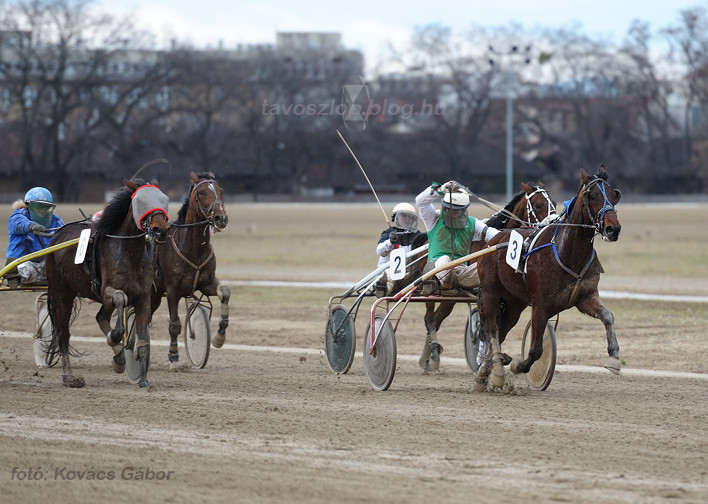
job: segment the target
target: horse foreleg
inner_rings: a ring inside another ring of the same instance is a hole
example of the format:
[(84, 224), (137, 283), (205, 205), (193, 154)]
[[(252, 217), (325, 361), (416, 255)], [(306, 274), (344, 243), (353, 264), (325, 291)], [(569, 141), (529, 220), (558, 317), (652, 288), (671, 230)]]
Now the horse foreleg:
[(169, 325), (168, 329), (170, 337), (170, 343), (168, 353), (168, 359), (170, 363), (170, 370), (179, 370), (178, 338), (181, 333), (181, 322), (179, 318), (178, 307), (179, 309), (179, 298), (168, 295), (167, 302), (168, 302), (169, 320)]
[(220, 285), (217, 292), (221, 303), (221, 314), (217, 334), (212, 340), (212, 345), (216, 348), (221, 348), (225, 341), (225, 332), (229, 322), (229, 303), (231, 292), (227, 286)]
[(138, 385), (141, 388), (149, 387), (150, 385), (147, 379), (147, 373), (149, 364), (150, 344), (150, 339), (149, 324), (151, 317), (150, 305), (148, 301), (137, 302), (134, 306), (135, 312), (135, 327), (138, 340), (135, 343), (134, 352), (137, 352), (140, 369), (140, 375)]
[(621, 364), (619, 358), (619, 347), (614, 328), (614, 314), (604, 306), (599, 299), (599, 297), (596, 293), (591, 297), (582, 301), (576, 305), (579, 311), (593, 317), (601, 320), (605, 326), (608, 346), (607, 348), (608, 356), (603, 367), (614, 374), (619, 374), (621, 369)]
[[(110, 315), (115, 307), (117, 311), (117, 319), (115, 328), (111, 329), (108, 322), (108, 328), (107, 343), (112, 347), (114, 354), (111, 365), (113, 369), (116, 373), (122, 373), (125, 369), (125, 356), (123, 343), (123, 339), (125, 332), (124, 316), (127, 303), (127, 297), (124, 292), (111, 287), (107, 287), (104, 292), (103, 299), (103, 305), (97, 316), (97, 320), (99, 320), (99, 326), (101, 326), (101, 321), (99, 317), (103, 318), (107, 316), (110, 320)], [(104, 311), (104, 315), (100, 314)]]

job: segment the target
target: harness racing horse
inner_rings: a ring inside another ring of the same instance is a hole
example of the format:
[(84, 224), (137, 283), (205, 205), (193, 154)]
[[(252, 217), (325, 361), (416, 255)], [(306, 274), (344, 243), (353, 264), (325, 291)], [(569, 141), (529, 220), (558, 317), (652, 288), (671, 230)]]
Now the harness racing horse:
[[(52, 245), (76, 238), (88, 227), (92, 230), (92, 241), (86, 252), (86, 262), (75, 265), (76, 248), (71, 247), (48, 255), (46, 262), (48, 285), (48, 310), (52, 327), (52, 338), (47, 351), (49, 365), (55, 365), (60, 356), (63, 364), (63, 383), (70, 387), (84, 387), (84, 378), (73, 375), (70, 362), (70, 325), (74, 318), (73, 301), (76, 297), (88, 298), (102, 304), (96, 318), (114, 351), (113, 368), (117, 373), (125, 370), (125, 355), (122, 343), (125, 332), (126, 307), (134, 307), (138, 358), (140, 366), (139, 388), (149, 386), (147, 375), (149, 352), (150, 293), (153, 280), (154, 242), (164, 241), (168, 224), (166, 210), (169, 198), (156, 187), (139, 180), (134, 181), (124, 180), (125, 187), (107, 204), (99, 221), (95, 223), (75, 223), (66, 225), (55, 233)], [(110, 328), (110, 318), (115, 309), (118, 313), (115, 328)]]
[(167, 243), (157, 246), (157, 257), (158, 269), (155, 276), (155, 288), (152, 293), (152, 313), (159, 307), (163, 294), (166, 294), (169, 312), (169, 323), (170, 345), (168, 353), (171, 368), (177, 368), (179, 359), (177, 340), (182, 330), (178, 312), (180, 299), (192, 296), (196, 290), (207, 296), (218, 295), (221, 302), (221, 317), (217, 335), (212, 341), (213, 347), (220, 348), (225, 340), (225, 330), (228, 325), (230, 289), (221, 285), (215, 275), (216, 263), (213, 249), (210, 243), (211, 229), (222, 231), (227, 228), (228, 218), (223, 202), (223, 190), (214, 179), (213, 173), (204, 172), (198, 174), (190, 173), (191, 186), (188, 195), (179, 211), (177, 219), (169, 225)]
[[(598, 291), (599, 275), (604, 272), (593, 246), (594, 237), (599, 233), (607, 241), (617, 241), (622, 230), (615, 207), (621, 196), (620, 192), (609, 185), (607, 172), (603, 164), (596, 175), (590, 176), (581, 168), (581, 186), (576, 196), (568, 202), (562, 218), (541, 229), (530, 245), (531, 250), (523, 255), (526, 259), (525, 271), (513, 268), (506, 263), (506, 250), (485, 255), (478, 260), (478, 268), (481, 284), (479, 307), (482, 340), (492, 345), (477, 375), (475, 390), (486, 390), (488, 380), (494, 388), (503, 386), (504, 374), (501, 353), (501, 344), (510, 330), (518, 321), (521, 313), (528, 305), (532, 307), (531, 326), (532, 330), (528, 357), (524, 360), (517, 358), (511, 361), (510, 369), (516, 373), (527, 373), (532, 365), (542, 354), (543, 337), (548, 319), (571, 307), (602, 321), (606, 329), (608, 357), (604, 366), (615, 375), (620, 373), (619, 348), (614, 329), (614, 315), (600, 303)], [(504, 231), (490, 240), (489, 246), (508, 241), (510, 232)], [(534, 231), (521, 229), (520, 233), (526, 238)], [(504, 301), (504, 309), (498, 318), (500, 301)]]
[[(491, 216), (487, 222), (487, 226), (499, 229), (508, 229), (538, 225), (546, 221), (548, 217), (557, 215), (554, 201), (550, 198), (546, 190), (540, 182), (534, 184), (521, 182), (522, 190), (516, 193), (505, 207)], [(437, 341), (437, 333), (442, 323), (450, 314), (455, 306), (455, 302), (441, 302), (436, 310), (435, 301), (425, 302), (426, 310), (424, 318), (426, 330), (426, 339), (418, 364), (426, 371), (435, 371), (439, 369), (440, 358), (443, 348)], [(469, 254), (482, 249), (485, 244), (481, 241), (473, 241)]]

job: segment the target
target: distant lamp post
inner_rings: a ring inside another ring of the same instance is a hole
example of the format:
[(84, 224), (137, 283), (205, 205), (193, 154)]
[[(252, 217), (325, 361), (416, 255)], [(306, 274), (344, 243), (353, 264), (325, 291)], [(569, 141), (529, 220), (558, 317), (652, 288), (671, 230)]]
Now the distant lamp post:
[(513, 109), (512, 105), (513, 99), (513, 78), (515, 65), (522, 64), (526, 65), (530, 63), (531, 47), (529, 44), (522, 49), (517, 45), (513, 45), (508, 52), (499, 52), (489, 45), (489, 51), (492, 56), (489, 59), (489, 63), (493, 66), (499, 61), (501, 71), (504, 73), (506, 86), (506, 200), (510, 201), (513, 194)]

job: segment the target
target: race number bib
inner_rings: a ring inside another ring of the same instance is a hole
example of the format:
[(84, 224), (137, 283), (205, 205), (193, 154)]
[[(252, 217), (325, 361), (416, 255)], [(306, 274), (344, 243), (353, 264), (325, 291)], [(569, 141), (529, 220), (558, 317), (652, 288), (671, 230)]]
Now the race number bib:
[(406, 265), (406, 251), (402, 248), (396, 248), (390, 253), (389, 272), (388, 276), (392, 280), (400, 280), (405, 277)]
[(506, 261), (508, 265), (514, 269), (518, 267), (522, 251), (523, 239), (522, 235), (516, 231), (512, 231), (510, 234), (509, 242), (506, 255)]
[(74, 260), (75, 264), (79, 264), (83, 263), (87, 249), (90, 238), (91, 233), (91, 229), (87, 228), (87, 229), (82, 230), (77, 247), (75, 258)]

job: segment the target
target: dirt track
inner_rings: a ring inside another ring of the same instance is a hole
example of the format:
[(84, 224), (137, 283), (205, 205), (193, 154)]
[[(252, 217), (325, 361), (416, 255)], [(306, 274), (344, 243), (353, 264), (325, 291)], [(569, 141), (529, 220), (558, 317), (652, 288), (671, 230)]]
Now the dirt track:
[(70, 389), (60, 386), (60, 369), (35, 369), (30, 337), (0, 337), (2, 407), (0, 415), (0, 485), (5, 503), (43, 502), (51, 494), (53, 502), (171, 502), (456, 502), (515, 501), (552, 502), (704, 502), (708, 497), (708, 433), (705, 374), (696, 379), (628, 375), (616, 377), (603, 370), (588, 373), (559, 369), (547, 392), (529, 391), (522, 380), (515, 379), (515, 394), (473, 393), (471, 375), (460, 359), (448, 359), (441, 374), (424, 376), (411, 359), (401, 359), (391, 390), (379, 394), (368, 387), (359, 351), (349, 375), (332, 375), (320, 350), (266, 351), (230, 346), (213, 351), (207, 369), (176, 373), (167, 371), (166, 346), (153, 345), (152, 390), (143, 392), (107, 368), (110, 351), (103, 341), (82, 339), (75, 346), (88, 355), (76, 360), (75, 371), (87, 378), (85, 389)]
[[(614, 300), (606, 303), (615, 313), (625, 371), (618, 377), (600, 368), (606, 354), (602, 324), (570, 312), (562, 314), (558, 347), (558, 368), (550, 388), (544, 392), (529, 391), (521, 378), (513, 378), (514, 393), (473, 393), (472, 377), (461, 358), (464, 309), (456, 309), (440, 337), (445, 349), (441, 374), (422, 375), (414, 356), (422, 341), (420, 314), (411, 314), (402, 322), (397, 373), (389, 392), (373, 392), (365, 378), (361, 357), (363, 326), (358, 327), (357, 356), (349, 375), (331, 374), (321, 350), (329, 291), (280, 291), (240, 287), (234, 289), (232, 318), (225, 349), (213, 349), (206, 369), (168, 372), (164, 310), (154, 317), (149, 391), (140, 390), (109, 368), (110, 351), (93, 322), (94, 307), (85, 306), (74, 328), (74, 346), (86, 355), (73, 360), (75, 373), (87, 379), (85, 389), (68, 389), (61, 385), (61, 368), (36, 369), (32, 354), (31, 325), (34, 294), (2, 293), (0, 300), (0, 503), (165, 502), (321, 503), (502, 502), (566, 502), (696, 503), (708, 501), (708, 389), (705, 330), (708, 311), (705, 305), (641, 303)], [(640, 281), (649, 293), (661, 285), (678, 293), (705, 294), (705, 277), (670, 283), (648, 276), (632, 277), (623, 283), (620, 269), (607, 269), (612, 288), (632, 290)], [(313, 279), (302, 267), (286, 271), (303, 277), (287, 277), (269, 263), (262, 267), (272, 278)], [(318, 269), (322, 281), (340, 274), (355, 279), (362, 268), (353, 273)], [(256, 266), (246, 265), (226, 278), (249, 278)], [(248, 232), (235, 228), (231, 236), (249, 240)], [(594, 367), (581, 372), (567, 364)], [(651, 368), (668, 372), (652, 376)]]

